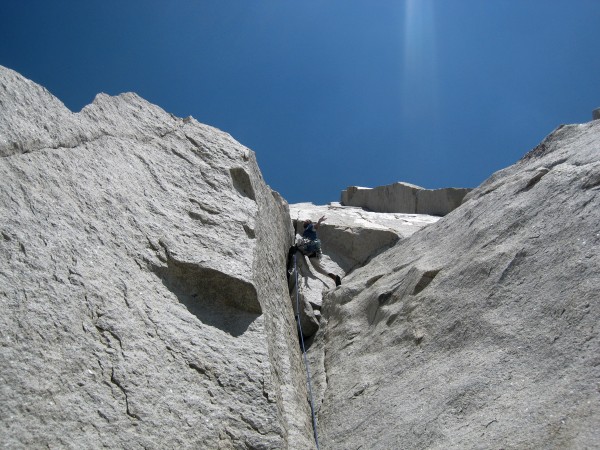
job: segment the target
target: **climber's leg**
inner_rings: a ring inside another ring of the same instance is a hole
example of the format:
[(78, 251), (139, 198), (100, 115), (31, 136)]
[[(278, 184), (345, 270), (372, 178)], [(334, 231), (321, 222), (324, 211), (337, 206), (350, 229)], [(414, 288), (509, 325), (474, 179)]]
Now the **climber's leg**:
[(341, 283), (341, 279), (338, 275), (328, 272), (321, 264), (319, 255), (314, 254), (309, 256), (309, 260), (316, 271), (331, 278), (335, 283), (338, 287)]

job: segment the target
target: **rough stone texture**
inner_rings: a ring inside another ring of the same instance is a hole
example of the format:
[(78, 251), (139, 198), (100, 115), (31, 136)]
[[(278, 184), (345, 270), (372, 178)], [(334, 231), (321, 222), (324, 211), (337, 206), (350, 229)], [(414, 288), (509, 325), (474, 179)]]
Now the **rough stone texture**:
[(45, 89), (0, 66), (0, 324), (0, 435), (7, 448), (124, 448), (305, 449), (313, 446), (303, 367), (283, 267), (292, 232), (286, 203), (263, 182), (254, 154), (226, 134), (191, 119), (178, 119), (132, 93), (113, 97), (101, 94), (78, 114), (71, 113)]
[[(290, 213), (298, 236), (302, 234), (304, 220), (309, 219), (316, 221), (324, 215), (327, 219), (321, 225), (318, 231), (319, 237), (322, 241), (322, 264), (325, 269), (341, 276), (343, 286), (347, 274), (367, 263), (373, 257), (427, 226), (436, 222), (441, 218), (429, 215), (381, 213), (366, 211), (362, 208), (342, 206), (338, 203), (317, 206), (309, 203), (290, 204)], [(303, 332), (311, 349), (309, 365), (311, 372), (313, 396), (317, 405), (322, 402), (327, 384), (327, 374), (325, 370), (325, 344), (324, 333), (327, 328), (318, 329), (327, 322), (322, 316), (323, 299), (334, 288), (333, 280), (317, 272), (308, 261), (308, 258), (298, 257), (299, 289), (299, 302), (301, 306), (301, 321)], [(291, 292), (292, 301), (295, 301), (295, 290)]]
[[(321, 262), (324, 269), (342, 277), (366, 263), (371, 257), (395, 244), (398, 240), (406, 238), (425, 226), (435, 222), (440, 219), (434, 216), (410, 214), (392, 214), (369, 212), (357, 207), (345, 207), (335, 203), (328, 205), (317, 206), (309, 203), (290, 204), (290, 212), (298, 238), (303, 233), (303, 220), (310, 219), (315, 222), (322, 216), (327, 217), (318, 230), (318, 235), (322, 243), (323, 256)], [(318, 330), (323, 293), (335, 287), (334, 280), (316, 271), (309, 259), (297, 253), (299, 284), (299, 299), (303, 334), (307, 337), (311, 336)], [(290, 296), (294, 302), (296, 293), (293, 289)]]
[[(317, 331), (319, 327), (321, 303), (322, 291), (331, 288), (324, 281), (316, 276), (316, 273), (306, 258), (297, 253), (296, 256), (296, 264), (297, 274), (294, 269), (290, 270), (289, 288), (290, 292), (290, 297), (295, 315), (300, 309), (300, 325), (303, 337), (307, 338), (314, 335)], [(299, 289), (295, 289), (298, 284)]]
[(468, 195), (461, 207), (383, 253), (346, 277), (341, 287), (328, 292), (323, 302), (322, 324), (311, 350), (311, 365), (325, 372), (317, 381), (320, 442), (323, 449), (352, 449), (575, 448), (600, 448), (600, 341), (598, 324), (600, 320), (600, 121), (560, 127), (516, 164), (497, 173)]
[(322, 243), (322, 248), (326, 265), (333, 269), (348, 273), (355, 268), (361, 266), (377, 253), (395, 244), (400, 239), (407, 238), (423, 227), (438, 221), (439, 217), (421, 214), (381, 213), (367, 211), (359, 207), (345, 207), (336, 202), (328, 205), (314, 205), (310, 203), (298, 203), (289, 206), (290, 212), (297, 235), (301, 235), (303, 231), (302, 224), (307, 218), (315, 222), (321, 217), (325, 216), (326, 220), (319, 226), (318, 235)]
[(365, 208), (371, 211), (393, 213), (424, 214), (444, 216), (459, 206), (465, 196), (470, 190), (465, 188), (449, 188), (430, 190), (408, 183), (399, 182), (390, 185), (368, 188), (352, 186), (343, 191), (341, 195), (341, 204), (347, 206), (356, 206)]
[[(77, 115), (70, 112), (45, 89), (0, 66), (0, 437), (6, 448), (205, 448), (226, 449), (313, 448), (304, 374), (283, 267), (292, 235), (287, 204), (264, 184), (252, 153), (227, 135), (190, 118), (181, 120), (129, 93), (114, 98), (101, 94)], [(329, 217), (320, 230), (326, 269), (344, 276), (341, 288), (302, 259), (299, 268), (304, 313), (314, 327), (310, 356), (322, 449), (458, 448), (600, 448), (599, 263), (600, 120), (558, 129), (514, 166), (499, 172), (466, 197), (462, 206), (443, 218), (397, 214), (380, 214), (338, 205), (292, 205), (292, 219)], [(400, 197), (375, 195), (384, 209)], [(403, 202), (426, 203), (431, 201), (409, 194)], [(418, 187), (404, 185), (401, 192), (411, 192)]]
[(593, 110), (592, 117), (593, 120), (600, 120), (600, 108), (596, 108), (598, 109)]

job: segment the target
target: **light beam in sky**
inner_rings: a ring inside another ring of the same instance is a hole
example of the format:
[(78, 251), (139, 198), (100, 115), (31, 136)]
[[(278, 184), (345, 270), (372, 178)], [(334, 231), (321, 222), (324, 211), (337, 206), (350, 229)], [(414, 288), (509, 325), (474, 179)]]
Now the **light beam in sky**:
[(405, 0), (404, 27), (404, 55), (402, 73), (402, 87), (403, 119), (411, 122), (434, 118), (437, 111), (437, 74), (435, 35), (434, 0)]

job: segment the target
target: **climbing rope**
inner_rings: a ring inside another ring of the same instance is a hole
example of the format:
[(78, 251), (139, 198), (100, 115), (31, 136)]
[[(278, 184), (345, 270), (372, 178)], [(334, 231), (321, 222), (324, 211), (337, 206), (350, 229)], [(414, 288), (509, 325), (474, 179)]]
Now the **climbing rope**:
[(296, 317), (302, 350), (305, 364), (306, 372), (310, 403), (311, 414), (312, 418), (314, 435), (317, 450), (319, 450), (319, 445), (316, 418), (314, 408), (310, 373), (308, 360), (307, 358), (303, 335), (300, 318), (299, 296), (298, 273), (296, 259), (296, 255), (294, 252), (294, 264), (296, 296)]

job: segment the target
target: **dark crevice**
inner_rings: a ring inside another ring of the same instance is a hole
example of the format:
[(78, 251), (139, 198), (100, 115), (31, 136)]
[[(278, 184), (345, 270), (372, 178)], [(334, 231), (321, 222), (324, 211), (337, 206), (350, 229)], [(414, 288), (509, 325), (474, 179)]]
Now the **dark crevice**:
[(437, 270), (432, 270), (424, 272), (415, 286), (412, 295), (416, 295), (423, 291), (426, 287), (427, 288), (440, 271), (442, 269), (435, 269)]
[(246, 234), (248, 238), (253, 239), (257, 238), (256, 237), (255, 230), (250, 227), (246, 224), (243, 224), (243, 227)]
[(202, 214), (192, 211), (188, 211), (188, 213), (189, 217), (200, 222), (205, 225), (218, 225), (218, 222), (208, 217), (207, 217)]
[(391, 300), (394, 294), (394, 291), (390, 291), (382, 293), (378, 297), (378, 302), (380, 306), (382, 306), (391, 303), (390, 299)]
[[(194, 162), (180, 152), (173, 148), (171, 148), (171, 152), (178, 157), (184, 160), (189, 163), (189, 164), (194, 165)], [(162, 135), (161, 137), (163, 137)]]
[(139, 419), (139, 418), (136, 414), (132, 412), (130, 408), (128, 394), (126, 390), (118, 379), (119, 378), (115, 377), (115, 371), (113, 367), (111, 375), (111, 383), (118, 387), (119, 389), (123, 394), (125, 398), (126, 410), (127, 415), (135, 419)]
[(533, 187), (551, 170), (545, 167), (541, 168), (537, 169), (535, 173), (528, 181), (525, 187), (518, 192), (524, 192), (529, 190)]
[(186, 134), (185, 133), (185, 138), (195, 147), (199, 149), (202, 149), (202, 145), (194, 139)]
[(391, 326), (396, 320), (399, 316), (398, 312), (393, 314), (391, 314), (387, 320), (386, 323), (387, 326)]
[(256, 200), (255, 193), (249, 176), (247, 172), (242, 168), (231, 168), (230, 173), (233, 185), (239, 194), (252, 200)]
[(380, 274), (370, 278), (366, 283), (365, 286), (368, 287), (372, 286), (375, 283), (384, 276), (384, 274)]

